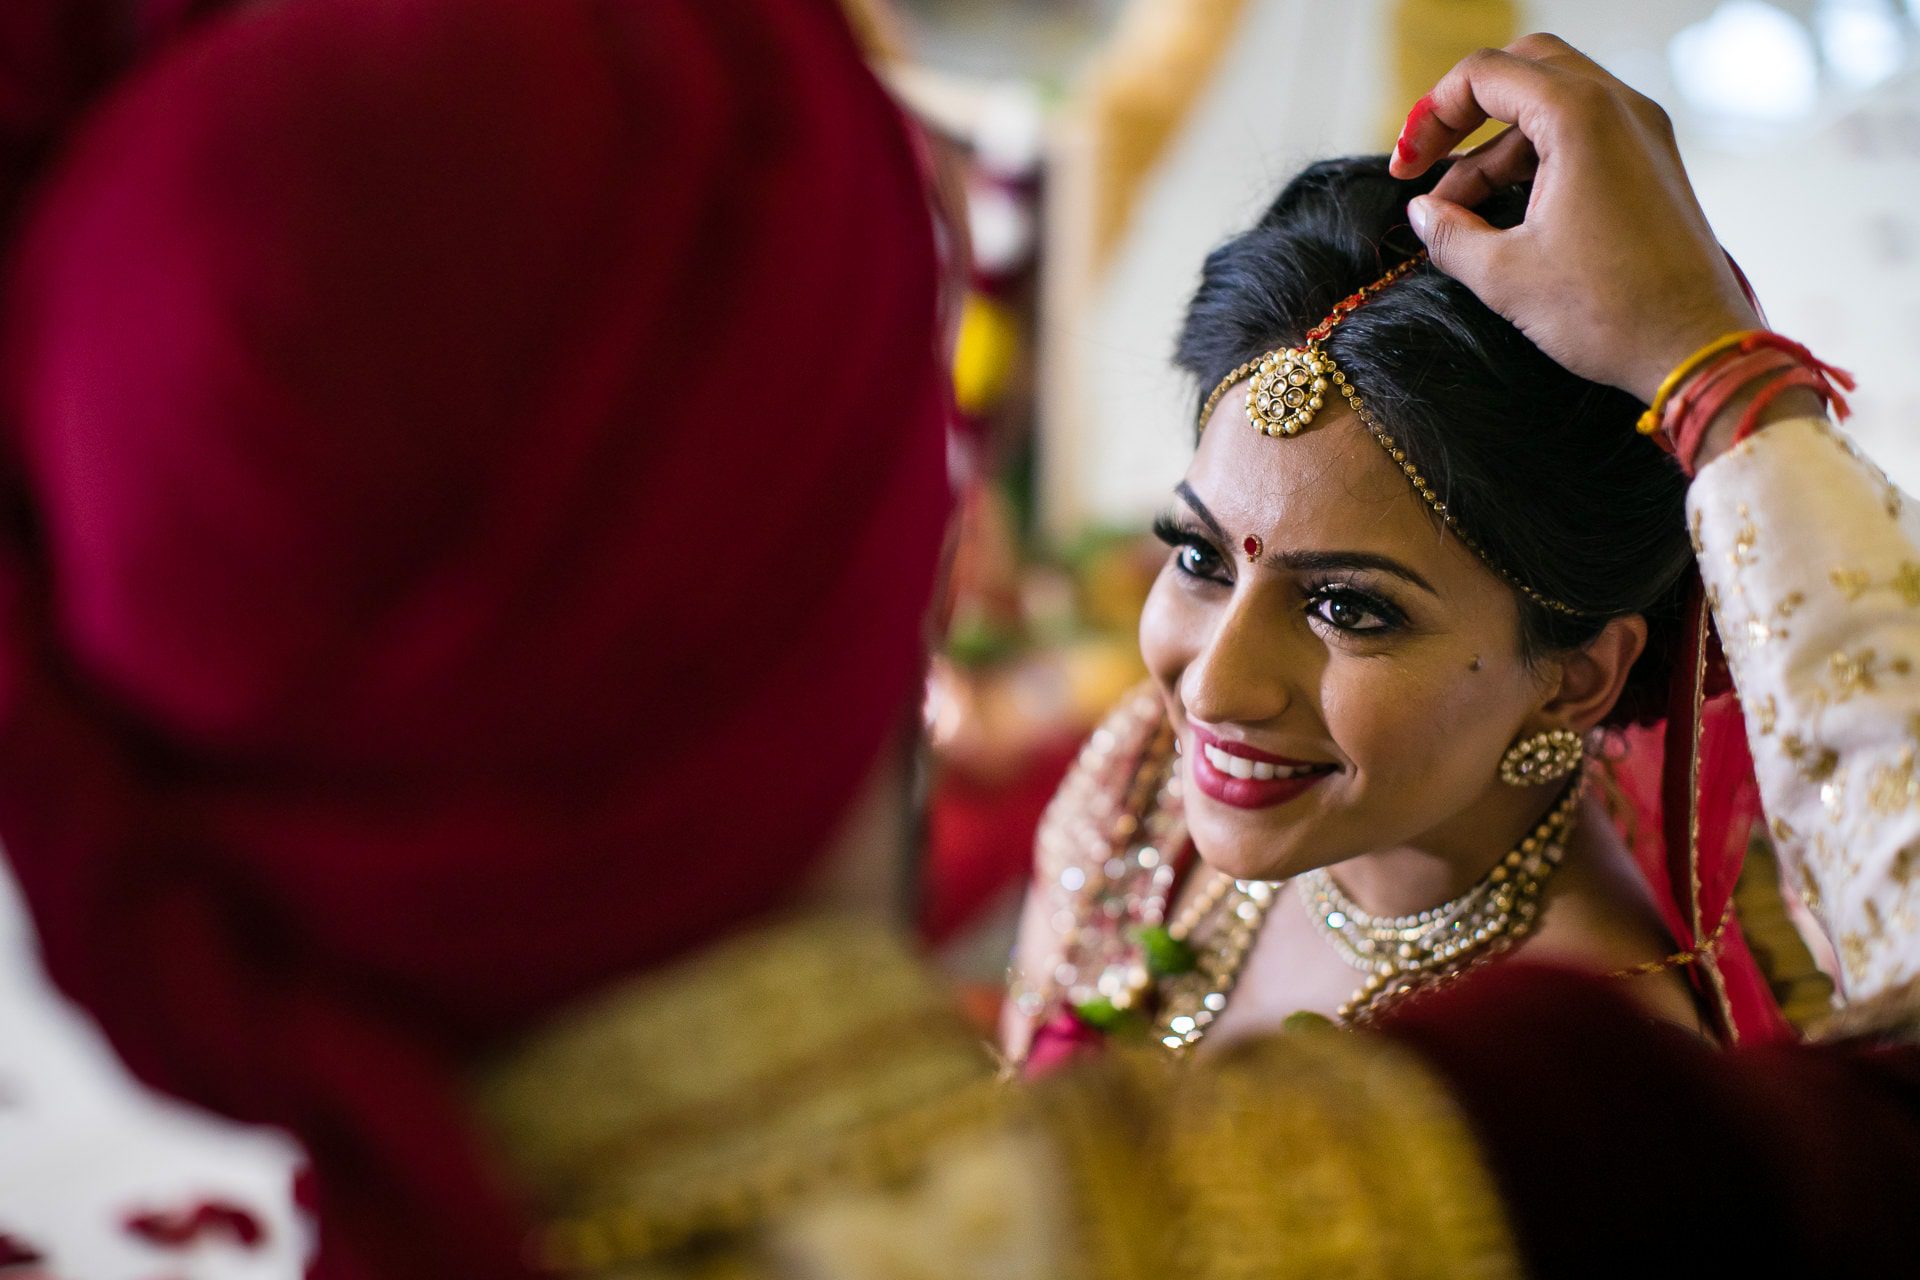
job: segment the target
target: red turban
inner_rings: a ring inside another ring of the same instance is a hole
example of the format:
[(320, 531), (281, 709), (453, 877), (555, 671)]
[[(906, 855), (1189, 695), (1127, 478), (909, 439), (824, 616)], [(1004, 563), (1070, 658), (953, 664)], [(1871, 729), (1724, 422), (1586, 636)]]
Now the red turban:
[(150, 1082), (238, 1117), (286, 1125), (308, 1145), (320, 1195), (326, 1277), (521, 1275), (513, 1209), (462, 1124), (461, 1068), (565, 1002), (790, 900), (912, 704), (947, 493), (931, 230), (909, 135), (828, 0), (298, 0), (209, 18), (117, 88), (36, 194), (12, 253), (5, 312), (5, 468), (0, 484), (0, 833), (36, 915), (50, 968)]

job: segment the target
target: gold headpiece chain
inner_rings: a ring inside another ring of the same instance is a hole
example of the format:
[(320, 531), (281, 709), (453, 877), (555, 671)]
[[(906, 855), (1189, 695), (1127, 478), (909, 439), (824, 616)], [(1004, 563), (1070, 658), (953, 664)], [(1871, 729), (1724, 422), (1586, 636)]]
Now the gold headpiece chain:
[(1307, 332), (1304, 346), (1275, 349), (1230, 371), (1209, 394), (1199, 414), (1198, 429), (1202, 432), (1225, 393), (1242, 380), (1252, 378), (1245, 400), (1250, 425), (1268, 437), (1290, 437), (1307, 427), (1323, 407), (1328, 386), (1337, 387), (1361, 423), (1398, 466), (1418, 494), (1453, 533), (1500, 578), (1544, 608), (1571, 616), (1586, 616), (1583, 611), (1546, 596), (1514, 577), (1463, 529), (1401, 447), (1373, 413), (1321, 343), (1348, 314), (1425, 262), (1428, 256), (1422, 251), (1335, 305), (1330, 315)]

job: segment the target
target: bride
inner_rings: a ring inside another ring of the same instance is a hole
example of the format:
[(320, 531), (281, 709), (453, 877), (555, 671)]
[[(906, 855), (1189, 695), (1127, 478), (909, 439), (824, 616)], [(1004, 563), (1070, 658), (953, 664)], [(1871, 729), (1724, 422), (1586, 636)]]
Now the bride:
[[(1118, 1030), (1146, 1031), (1176, 1050), (1309, 1014), (1352, 1024), (1489, 959), (1514, 954), (1631, 979), (1628, 988), (1651, 1014), (1718, 1037), (1785, 1031), (1725, 906), (1683, 944), (1663, 877), (1643, 874), (1627, 835), (1648, 804), (1627, 794), (1663, 719), (1678, 664), (1690, 676), (1692, 571), (1682, 467), (1634, 425), (1644, 406), (1629, 393), (1572, 374), (1427, 259), (1409, 223), (1409, 201), (1436, 186), (1447, 167), (1401, 181), (1383, 156), (1317, 162), (1289, 182), (1256, 224), (1209, 255), (1178, 341), (1178, 364), (1198, 385), (1197, 449), (1155, 530), (1170, 549), (1139, 626), (1149, 679), (1092, 738), (1043, 821), (1004, 1029), (1009, 1055), (1043, 1067), (1057, 1050)], [(1742, 847), (1757, 809), (1741, 743), (1736, 785), (1719, 798), (1720, 848)], [(1476, 211), (1496, 228), (1520, 224), (1530, 193), (1523, 183), (1495, 191)]]

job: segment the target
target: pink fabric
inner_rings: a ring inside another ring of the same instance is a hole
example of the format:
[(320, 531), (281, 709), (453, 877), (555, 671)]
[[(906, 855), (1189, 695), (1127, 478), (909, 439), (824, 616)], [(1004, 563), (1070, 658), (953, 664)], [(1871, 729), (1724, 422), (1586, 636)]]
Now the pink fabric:
[(147, 1080), (230, 1114), (291, 1127), (315, 1160), (326, 1277), (520, 1276), (521, 1220), (465, 1125), (458, 1084), (465, 1066), (581, 994), (675, 955), (789, 899), (913, 702), (947, 493), (932, 240), (908, 134), (826, 0), (302, 0), (243, 8), (179, 37), (79, 131), (19, 233), (5, 297), (5, 465), (0, 534), (0, 832), (43, 933), (49, 967)]

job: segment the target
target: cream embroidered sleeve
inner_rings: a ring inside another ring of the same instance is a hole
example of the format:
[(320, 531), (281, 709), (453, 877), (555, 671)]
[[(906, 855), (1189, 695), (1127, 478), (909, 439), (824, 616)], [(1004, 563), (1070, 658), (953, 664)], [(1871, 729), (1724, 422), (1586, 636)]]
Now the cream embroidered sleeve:
[(1920, 867), (1920, 670), (1920, 512), (1881, 472), (1823, 420), (1777, 422), (1701, 471), (1687, 502), (1704, 581), (1742, 701), (1764, 807), (1784, 864), (1836, 947), (1847, 1001), (1867, 1000), (1920, 975), (1920, 903), (1914, 882)]

